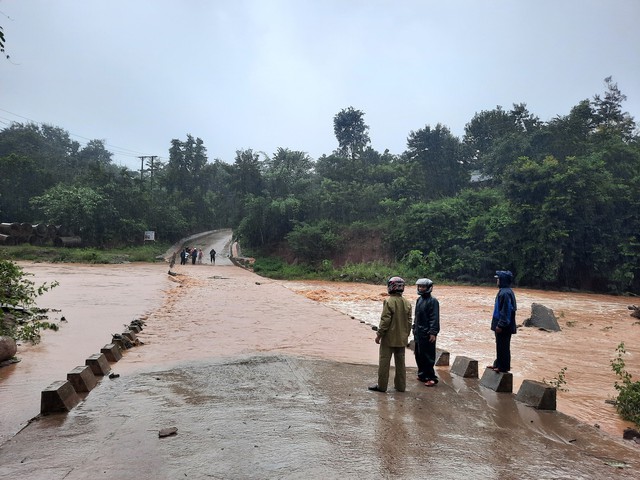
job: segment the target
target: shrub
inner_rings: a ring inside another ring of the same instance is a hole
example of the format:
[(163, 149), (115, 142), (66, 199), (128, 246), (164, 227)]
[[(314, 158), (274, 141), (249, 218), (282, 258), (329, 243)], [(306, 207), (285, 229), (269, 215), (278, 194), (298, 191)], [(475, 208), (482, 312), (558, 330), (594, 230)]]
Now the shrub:
[(621, 342), (616, 349), (617, 357), (610, 362), (613, 370), (619, 378), (620, 382), (616, 381), (614, 385), (618, 393), (615, 406), (617, 411), (623, 419), (635, 423), (635, 425), (640, 426), (640, 381), (632, 381), (632, 375), (626, 371), (625, 364), (623, 356), (626, 352), (624, 342)]
[[(23, 340), (38, 344), (41, 329), (46, 328), (57, 330), (58, 326), (46, 321), (46, 311), (35, 308), (35, 299), (59, 283), (54, 282), (36, 287), (35, 283), (27, 278), (28, 274), (12, 261), (0, 260), (0, 307), (0, 335), (6, 335), (18, 340)], [(6, 312), (11, 312), (11, 322), (7, 317)]]

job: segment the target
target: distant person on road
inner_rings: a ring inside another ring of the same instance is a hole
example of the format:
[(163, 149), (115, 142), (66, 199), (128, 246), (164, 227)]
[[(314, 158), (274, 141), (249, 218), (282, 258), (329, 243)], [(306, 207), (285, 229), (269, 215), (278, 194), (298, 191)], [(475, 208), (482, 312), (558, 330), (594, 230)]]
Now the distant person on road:
[(198, 249), (197, 254), (198, 264), (202, 264), (203, 262), (203, 253), (202, 249)]
[(198, 253), (196, 248), (194, 246), (191, 251), (192, 265), (195, 265), (196, 263)]
[(391, 358), (393, 354), (395, 367), (394, 388), (399, 392), (404, 392), (406, 388), (406, 376), (405, 351), (412, 325), (412, 308), (410, 302), (402, 296), (406, 282), (401, 277), (395, 276), (388, 279), (387, 286), (389, 298), (383, 301), (383, 308), (375, 342), (380, 345), (379, 352), (378, 383), (367, 388), (372, 391), (386, 392), (388, 383)]
[(438, 383), (438, 378), (435, 372), (434, 368), (436, 357), (436, 339), (440, 329), (439, 312), (439, 303), (437, 299), (432, 296), (433, 282), (429, 279), (425, 278), (421, 278), (416, 281), (418, 297), (415, 309), (415, 317), (413, 325), (413, 331), (415, 347), (415, 357), (418, 370), (417, 378), (427, 386), (432, 387)]
[(509, 271), (496, 271), (497, 286), (499, 290), (496, 296), (491, 325), (491, 330), (495, 332), (496, 352), (496, 358), (492, 365), (487, 367), (492, 369), (497, 372), (509, 372), (511, 368), (511, 358), (510, 343), (512, 335), (517, 333), (516, 318), (516, 314), (517, 308), (515, 295), (511, 288), (511, 284), (513, 280), (513, 274)]
[(212, 248), (209, 253), (210, 253), (210, 262), (213, 264), (215, 264), (215, 259), (216, 253), (215, 249)]
[(186, 247), (181, 250), (180, 255), (181, 262), (180, 263), (181, 265), (185, 265), (187, 260), (187, 251)]

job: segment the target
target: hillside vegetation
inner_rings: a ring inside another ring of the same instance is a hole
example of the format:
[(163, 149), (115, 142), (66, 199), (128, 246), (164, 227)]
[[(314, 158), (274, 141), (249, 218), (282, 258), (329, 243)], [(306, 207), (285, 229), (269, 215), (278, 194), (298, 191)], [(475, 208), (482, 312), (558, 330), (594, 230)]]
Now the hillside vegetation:
[[(554, 288), (572, 288), (606, 292), (640, 292), (640, 148), (637, 123), (622, 107), (626, 98), (611, 78), (606, 78), (604, 92), (579, 102), (568, 112), (543, 122), (522, 103), (507, 109), (500, 106), (475, 113), (459, 139), (443, 124), (418, 126), (407, 135), (407, 149), (399, 154), (373, 150), (363, 112), (348, 106), (332, 118), (338, 147), (317, 159), (284, 147), (271, 154), (240, 149), (231, 163), (218, 159), (209, 161), (203, 140), (188, 134), (185, 140), (172, 139), (167, 158), (150, 158), (139, 172), (116, 166), (101, 140), (91, 140), (85, 146), (73, 141), (65, 130), (50, 125), (12, 124), (0, 132), (0, 221), (65, 225), (81, 237), (84, 245), (101, 248), (141, 244), (144, 231), (153, 230), (161, 241), (170, 242), (197, 232), (231, 227), (247, 252), (285, 274), (287, 267), (319, 272), (372, 261), (445, 281), (488, 281), (496, 269), (512, 269), (519, 285)], [(371, 246), (375, 238), (375, 248), (355, 253), (359, 243)]]

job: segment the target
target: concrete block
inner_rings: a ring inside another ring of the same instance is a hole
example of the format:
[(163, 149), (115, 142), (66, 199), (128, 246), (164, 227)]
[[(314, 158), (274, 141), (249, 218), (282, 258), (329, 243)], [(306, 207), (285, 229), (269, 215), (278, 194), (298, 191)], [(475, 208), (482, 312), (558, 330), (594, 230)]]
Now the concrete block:
[(104, 354), (100, 353), (101, 354), (95, 354), (86, 359), (85, 364), (90, 367), (94, 375), (99, 376), (103, 376), (107, 374), (111, 369), (111, 368)]
[(41, 415), (47, 415), (52, 413), (65, 412), (69, 411), (80, 402), (80, 398), (77, 394), (74, 388), (69, 381), (56, 381), (41, 392)]
[(128, 330), (122, 333), (122, 336), (126, 338), (133, 343), (135, 343), (137, 339), (137, 337), (135, 333), (131, 330)]
[(512, 393), (513, 389), (513, 377), (511, 373), (496, 372), (492, 369), (486, 368), (480, 381), (480, 385), (496, 392), (507, 393)]
[(524, 380), (515, 398), (516, 400), (538, 409), (545, 410), (556, 410), (556, 388), (539, 381), (528, 380)]
[(478, 378), (478, 361), (464, 356), (457, 356), (455, 359), (450, 371), (454, 374), (466, 378)]
[(122, 357), (122, 353), (120, 347), (114, 343), (105, 345), (101, 350), (101, 353), (105, 355), (107, 361), (111, 362), (115, 362), (119, 361)]
[(450, 362), (450, 353), (447, 351), (437, 348), (436, 349), (436, 357), (435, 366), (449, 366)]
[(131, 323), (128, 328), (133, 332), (137, 334), (138, 333), (141, 331), (142, 331), (142, 329), (139, 325), (132, 323)]
[(85, 365), (86, 366), (77, 366), (72, 371), (67, 374), (67, 379), (71, 384), (76, 392), (78, 393), (91, 391), (97, 384), (97, 380), (90, 367)]

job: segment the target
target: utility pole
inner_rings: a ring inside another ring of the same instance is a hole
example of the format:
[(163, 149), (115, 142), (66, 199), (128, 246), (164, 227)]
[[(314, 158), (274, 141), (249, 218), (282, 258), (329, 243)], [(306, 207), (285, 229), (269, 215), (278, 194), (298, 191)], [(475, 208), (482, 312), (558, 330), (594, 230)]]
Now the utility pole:
[(148, 212), (150, 223), (152, 223), (154, 229), (157, 228), (155, 224), (155, 214), (156, 210), (153, 204), (153, 178), (155, 167), (155, 159), (158, 157), (154, 155), (152, 156), (143, 156), (137, 157), (141, 159), (140, 176), (140, 189), (142, 192), (143, 182), (143, 174), (144, 172), (145, 160), (148, 160), (147, 166), (149, 167), (150, 175), (150, 202), (149, 204), (150, 212)]
[(142, 188), (143, 178), (144, 167), (144, 163), (146, 159), (150, 159), (151, 163), (150, 162), (151, 168), (150, 166), (151, 176), (151, 187), (153, 187), (153, 179), (154, 161), (157, 156), (139, 156), (138, 158), (141, 160), (140, 175), (141, 188)]

